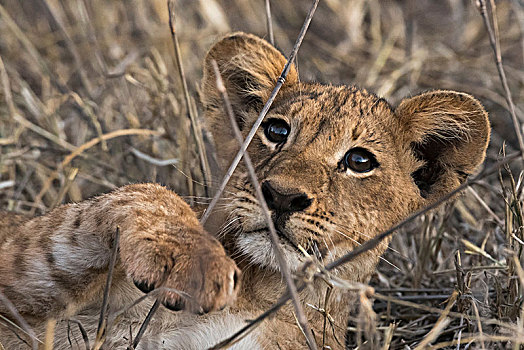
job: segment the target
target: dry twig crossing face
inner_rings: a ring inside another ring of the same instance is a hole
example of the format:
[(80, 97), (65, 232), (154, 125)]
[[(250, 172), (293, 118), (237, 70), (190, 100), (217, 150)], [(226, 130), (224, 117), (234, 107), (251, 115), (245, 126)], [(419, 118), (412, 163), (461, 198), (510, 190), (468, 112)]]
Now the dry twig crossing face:
[[(294, 268), (304, 257), (294, 247), (299, 244), (325, 261), (350, 249), (370, 239), (395, 215), (439, 198), (441, 191), (455, 187), (479, 161), (485, 141), (484, 121), (468, 123), (469, 115), (483, 115), (482, 109), (468, 96), (446, 92), (433, 99), (424, 94), (397, 108), (401, 96), (433, 86), (468, 91), (486, 103), (494, 127), (490, 161), (494, 160), (502, 143), (508, 141), (508, 153), (517, 148), (505, 109), (514, 110), (515, 130), (520, 134), (516, 116), (523, 110), (519, 100), (519, 74), (524, 8), (516, 1), (479, 1), (481, 17), (473, 2), (354, 1), (322, 1), (300, 55), (301, 76), (332, 82), (354, 82), (394, 101), (384, 120), (399, 120), (400, 129), (379, 121), (380, 112), (360, 117), (360, 109), (338, 110), (310, 95), (302, 105), (295, 103), (316, 85), (300, 84), (294, 70), (250, 149), (261, 180), (281, 178), (263, 185), (277, 225), (295, 241), (279, 238)], [(0, 138), (1, 150), (0, 202), (19, 212), (43, 212), (63, 202), (77, 202), (123, 184), (152, 181), (166, 184), (191, 202), (205, 205), (209, 199), (203, 188), (207, 181), (194, 163), (195, 142), (186, 119), (185, 100), (178, 83), (177, 68), (172, 66), (165, 0), (145, 2), (5, 0), (1, 7), (0, 74), (2, 78)], [(392, 245), (399, 253), (386, 255), (401, 271), (382, 266), (371, 285), (377, 288), (374, 310), (380, 317), (374, 331), (378, 338), (386, 328), (385, 345), (419, 347), (420, 335), (433, 327), (432, 321), (453, 287), (467, 293), (458, 300), (460, 315), (442, 331), (437, 341), (478, 342), (482, 339), (521, 342), (518, 324), (500, 322), (501, 316), (515, 322), (520, 316), (518, 263), (508, 258), (506, 246), (521, 256), (522, 184), (512, 163), (513, 173), (502, 186), (504, 198), (500, 198), (499, 185), (493, 172), (484, 171), (475, 198), (465, 195), (443, 215), (428, 215), (421, 230), (407, 228), (412, 235), (398, 235)], [(235, 7), (228, 0), (181, 3), (177, 10), (178, 32), (191, 94), (210, 41), (233, 27), (262, 34), (263, 0)], [(245, 136), (283, 63), (278, 53), (261, 40), (251, 37), (249, 46), (238, 35), (233, 44), (214, 47), (235, 106), (235, 111)], [(224, 235), (238, 262), (277, 269), (260, 210), (244, 169), (239, 169), (219, 214), (226, 212)], [(364, 150), (374, 155), (377, 165), (360, 178), (350, 172), (345, 176), (327, 165), (338, 149), (344, 157), (338, 159), (361, 169), (375, 163), (365, 161), (367, 153), (349, 153), (354, 141), (352, 130), (342, 133), (343, 124), (364, 123), (367, 132), (357, 139), (365, 144), (374, 127), (387, 145), (380, 151), (369, 144)], [(297, 30), (296, 22), (309, 2), (280, 1), (272, 3), (277, 44), (288, 52)], [(211, 86), (206, 91), (207, 116), (225, 167), (237, 147), (227, 120), (221, 117), (222, 100), (216, 104)], [(363, 279), (380, 253), (380, 248), (348, 266), (346, 278)], [(299, 144), (321, 129), (328, 133), (341, 132), (336, 142), (320, 133), (317, 143)], [(462, 255), (463, 260), (453, 267), (453, 253), (473, 246), (478, 255)], [(317, 193), (326, 179), (339, 190), (328, 195)], [(497, 88), (503, 60), (508, 76), (503, 92)], [(477, 329), (462, 319), (475, 319), (476, 306), (488, 319), (479, 320)], [(331, 88), (332, 103), (350, 88)], [(314, 213), (320, 207), (334, 207), (333, 216)], [(160, 137), (119, 137), (129, 132), (164, 136)], [(495, 52), (495, 65), (492, 58), (483, 17)], [(398, 331), (389, 319), (407, 320)], [(286, 163), (299, 170), (287, 177)], [(276, 108), (289, 101), (289, 109), (277, 113)], [(67, 155), (81, 145), (82, 152), (72, 158)], [(326, 127), (319, 121), (339, 117)], [(407, 294), (416, 304), (404, 307)], [(403, 128), (410, 119), (418, 126)], [(490, 324), (502, 324), (502, 333)], [(515, 107), (511, 101), (510, 90), (515, 94)], [(378, 99), (368, 95), (370, 106)], [(467, 325), (472, 337), (462, 333)], [(315, 86), (326, 93), (329, 87)], [(291, 116), (291, 109), (303, 111)], [(54, 11), (42, 11), (46, 5)]]
[[(287, 80), (256, 135), (248, 150), (255, 167), (287, 260), (292, 269), (297, 269), (304, 260), (302, 249), (328, 263), (365, 241), (392, 226), (417, 209), (434, 201), (460, 184), (483, 160), (489, 137), (489, 125), (486, 113), (478, 101), (466, 94), (449, 91), (435, 91), (404, 99), (396, 109), (386, 101), (364, 90), (348, 86), (335, 86), (299, 82), (297, 72), (292, 68)], [(210, 60), (216, 60), (226, 85), (238, 123), (245, 135), (256, 118), (285, 62), (284, 57), (268, 43), (257, 37), (237, 32), (223, 39), (212, 47), (204, 64), (203, 98), (207, 121), (214, 136), (221, 164), (227, 166), (238, 147), (226, 115), (222, 108)], [(240, 167), (230, 183), (234, 198), (227, 203), (227, 219), (223, 229), (224, 241), (237, 254), (244, 256), (247, 263), (274, 270), (278, 268), (268, 235), (267, 225), (246, 172)], [(367, 280), (388, 242), (384, 243), (346, 268), (354, 280)]]

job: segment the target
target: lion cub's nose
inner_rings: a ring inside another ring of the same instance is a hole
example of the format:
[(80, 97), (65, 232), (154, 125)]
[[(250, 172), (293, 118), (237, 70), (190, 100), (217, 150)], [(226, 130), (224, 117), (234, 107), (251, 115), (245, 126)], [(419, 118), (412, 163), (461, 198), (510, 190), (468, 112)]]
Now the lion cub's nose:
[(280, 189), (276, 189), (268, 180), (262, 183), (261, 188), (269, 209), (274, 210), (278, 214), (301, 211), (310, 206), (312, 201), (305, 193)]

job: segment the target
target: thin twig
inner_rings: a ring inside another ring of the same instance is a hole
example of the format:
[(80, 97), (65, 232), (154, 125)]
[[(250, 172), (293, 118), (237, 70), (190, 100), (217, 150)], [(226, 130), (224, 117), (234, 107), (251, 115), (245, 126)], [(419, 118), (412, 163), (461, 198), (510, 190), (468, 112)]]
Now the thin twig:
[(107, 319), (108, 319), (107, 323), (109, 328), (124, 314), (147, 299), (151, 297), (158, 297), (161, 293), (168, 292), (177, 294), (184, 298), (189, 298), (190, 295), (182, 291), (173, 288), (163, 287), (159, 287), (137, 298), (131, 303), (119, 309), (114, 311), (108, 315)]
[(274, 42), (274, 37), (271, 12), (270, 4), (270, 0), (265, 0), (265, 5), (267, 26), (267, 30), (269, 37), (269, 41), (272, 45), (276, 44)]
[[(520, 283), (520, 287), (521, 291), (524, 290), (524, 270), (523, 270), (518, 257), (516, 256), (518, 255), (513, 255), (512, 258), (513, 263), (515, 267), (516, 273), (518, 277)], [(518, 320), (517, 325), (519, 329), (524, 329), (523, 324), (524, 326), (524, 304), (521, 303), (520, 309), (520, 317)], [(517, 341), (514, 345), (514, 349), (520, 349), (522, 345), (521, 343)]]
[(28, 334), (31, 339), (32, 345), (32, 350), (38, 350), (38, 343), (42, 343), (36, 336), (33, 330), (17, 310), (13, 303), (0, 291), (0, 303), (4, 305), (18, 323), (25, 333)]
[[(325, 266), (326, 270), (330, 271), (340, 266), (349, 262), (358, 256), (374, 248), (385, 238), (391, 235), (397, 230), (407, 224), (446, 201), (450, 199), (470, 185), (481, 179), (497, 172), (500, 167), (505, 165), (517, 158), (522, 156), (520, 152), (516, 152), (506, 157), (489, 168), (484, 170), (476, 176), (466, 181), (454, 190), (450, 192), (439, 200), (417, 211), (399, 223), (381, 234), (361, 245), (352, 251), (346, 254), (337, 260)], [(286, 292), (268, 309), (260, 315), (249, 322), (242, 328), (228, 338), (212, 347), (208, 350), (220, 349), (225, 345), (235, 341), (245, 333), (250, 331), (265, 319), (270, 316), (284, 306), (290, 298), (289, 292)], [(297, 287), (297, 291), (300, 292), (306, 287), (306, 283), (302, 282)]]
[(455, 290), (449, 298), (448, 303), (446, 307), (432, 328), (427, 334), (424, 338), (417, 346), (414, 350), (421, 350), (426, 348), (431, 342), (435, 340), (450, 322), (448, 315), (458, 296), (458, 292)]
[[(235, 342), (239, 339), (245, 334), (249, 332), (264, 320), (276, 312), (289, 301), (290, 297), (289, 291), (286, 291), (272, 306), (260, 315), (254, 319), (250, 321), (242, 328), (226, 339), (211, 347), (207, 350), (217, 350), (222, 349), (229, 344)], [(301, 285), (297, 286), (297, 291), (300, 292), (306, 287), (306, 283), (301, 283)]]
[(406, 39), (405, 50), (407, 59), (411, 59), (415, 49), (415, 42), (416, 28), (417, 24), (415, 18), (416, 20), (416, 1), (408, 0), (405, 4), (405, 33)]
[[(476, 271), (497, 270), (506, 270), (509, 268), (506, 266), (472, 266), (464, 269), (465, 272)], [(439, 275), (444, 274), (455, 273), (457, 269), (446, 269), (444, 270), (434, 271), (433, 270), (432, 275)]]
[(5, 181), (0, 181), (0, 190), (2, 190), (16, 186), (15, 185), (15, 181), (13, 180), (9, 180)]
[(8, 109), (10, 118), (14, 118), (15, 114), (17, 114), (15, 104), (14, 104), (11, 90), (11, 86), (7, 72), (1, 56), (0, 57), (0, 79), (2, 83), (4, 96)]
[(504, 225), (504, 221), (498, 217), (496, 213), (493, 212), (493, 211), (487, 204), (480, 196), (477, 192), (477, 191), (470, 187), (468, 190), (475, 198), (480, 204), (497, 223), (498, 225), (502, 227)]
[(84, 342), (85, 348), (86, 350), (90, 350), (91, 349), (89, 341), (89, 338), (85, 329), (80, 321), (73, 319), (69, 319), (66, 321), (76, 323), (78, 327)]
[(136, 349), (152, 318), (158, 309), (160, 305), (160, 301), (157, 299), (153, 305), (141, 326), (133, 342), (133, 347), (130, 349)]
[(75, 65), (75, 67), (79, 74), (80, 80), (86, 90), (88, 96), (92, 99), (92, 94), (93, 88), (88, 78), (78, 51), (74, 43), (66, 29), (64, 24), (55, 10), (49, 3), (48, 0), (43, 0), (42, 2), (46, 9), (52, 22), (57, 26), (64, 40), (66, 45), (70, 52), (73, 58)]
[(68, 92), (68, 88), (60, 81), (55, 73), (49, 69), (49, 67), (46, 63), (33, 44), (28, 38), (1, 4), (0, 5), (0, 18), (2, 18), (6, 26), (20, 42), (24, 47), (29, 54), (34, 63), (38, 66), (43, 75), (48, 76), (50, 80), (60, 92), (60, 93), (64, 94)]
[(460, 343), (462, 335), (462, 334), (463, 329), (462, 329), (464, 318), (463, 315), (460, 319), (460, 322), (459, 327), (461, 327), (458, 332), (457, 342), (458, 340), (457, 348), (455, 349), (460, 350)]
[[(136, 349), (141, 339), (149, 325), (151, 320), (157, 311), (160, 305), (160, 300), (158, 296), (149, 311), (140, 328), (133, 342), (132, 347), (128, 347), (128, 350)], [(187, 296), (187, 293), (172, 289), (162, 287), (171, 271), (169, 270), (165, 272), (162, 282), (160, 283), (160, 287), (156, 288), (152, 291), (138, 299), (133, 303), (131, 304), (130, 308), (136, 305), (147, 298), (149, 296), (154, 294), (156, 295), (160, 290), (164, 290), (176, 293), (183, 297)]]
[(160, 167), (173, 165), (179, 163), (179, 161), (177, 158), (165, 159), (160, 159), (154, 158), (144, 153), (133, 147), (130, 148), (131, 151), (136, 157), (141, 159), (149, 163)]
[(478, 180), (494, 173), (498, 171), (499, 167), (509, 163), (517, 157), (522, 157), (522, 152), (516, 152), (503, 160), (495, 164), (491, 167), (481, 172), (476, 176), (466, 181), (454, 190), (441, 197), (439, 200), (415, 212), (396, 225), (360, 246), (337, 260), (325, 266), (328, 271), (330, 271), (352, 260), (352, 259), (366, 251), (373, 249), (385, 238), (393, 234), (397, 230), (406, 224), (414, 220), (421, 215), (437, 207), (441, 204), (452, 198), (457, 194)]
[(57, 206), (63, 201), (66, 194), (68, 192), (72, 185), (80, 169), (76, 168), (72, 168), (69, 172), (61, 186), (57, 195), (50, 206), (49, 205), (49, 210), (53, 209)]
[[(293, 304), (299, 325), (304, 333), (308, 345), (310, 349), (317, 349), (316, 343), (304, 313), (291, 273), (290, 269), (285, 259), (273, 221), (254, 168), (248, 152), (244, 153), (244, 161), (256, 193), (256, 197), (262, 210), (269, 229), (272, 246), (275, 255), (279, 264), (280, 270), (284, 277), (288, 290), (290, 293)], [(211, 63), (215, 73), (217, 89), (222, 95), (225, 110), (228, 116), (236, 138), (240, 147), (243, 143), (243, 138), (235, 118), (233, 110), (216, 61), (212, 59)]]
[[(128, 350), (136, 349), (142, 337), (149, 325), (151, 320), (157, 311), (160, 305), (160, 300), (158, 296), (157, 296), (156, 300), (149, 311), (140, 328), (133, 342), (132, 347), (128, 347)], [(164, 274), (163, 278), (160, 284), (160, 287), (156, 288), (145, 296), (143, 296), (144, 298), (140, 298), (134, 303), (133, 303), (131, 307), (135, 305), (145, 299), (145, 297), (157, 291), (162, 288), (167, 278), (171, 272), (171, 270), (167, 270)], [(176, 293), (183, 297), (186, 293), (175, 290), (172, 291)], [(166, 290), (171, 291), (170, 288)]]
[(118, 251), (120, 235), (120, 227), (117, 227), (114, 238), (109, 267), (106, 283), (104, 290), (103, 299), (96, 335), (95, 346), (99, 342), (103, 343), (103, 337), (106, 333), (107, 325), (106, 315), (108, 306), (109, 298), (109, 294), (111, 286), (113, 275), (115, 265)]
[[(478, 334), (474, 334), (467, 337), (462, 338), (460, 344), (464, 344), (469, 344), (484, 340), (492, 342), (503, 342), (507, 343), (510, 342), (523, 341), (523, 336), (507, 335), (490, 335), (484, 334), (482, 335)], [(434, 350), (435, 349), (448, 348), (451, 346), (459, 344), (458, 340), (452, 340), (450, 341), (446, 341), (439, 343), (433, 345), (428, 348)]]
[[(121, 129), (103, 135), (100, 137), (96, 137), (78, 147), (66, 157), (64, 159), (60, 164), (59, 168), (46, 178), (39, 193), (37, 195), (34, 200), (35, 208), (40, 204), (43, 197), (47, 192), (51, 186), (53, 181), (59, 176), (59, 169), (62, 169), (69, 164), (72, 160), (103, 140), (109, 140), (118, 137), (134, 135), (153, 135), (157, 136), (161, 135), (161, 132), (145, 129)], [(31, 214), (35, 214), (32, 210)]]
[[(393, 303), (402, 306), (425, 311), (429, 313), (433, 313), (442, 315), (445, 311), (441, 309), (435, 307), (424, 305), (418, 304), (411, 301), (401, 300), (395, 297), (375, 293), (373, 298), (387, 302)], [(468, 320), (479, 320), (483, 322), (487, 325), (492, 325), (500, 327), (506, 329), (510, 332), (514, 332), (518, 331), (518, 326), (511, 323), (505, 322), (495, 318), (477, 317), (473, 315), (468, 315)], [(459, 319), (464, 317), (464, 313), (459, 312), (449, 311), (446, 316)]]
[[(8, 318), (0, 314), (0, 326), (3, 326), (9, 328), (14, 334), (18, 339), (28, 346), (30, 346), (28, 342), (23, 339), (22, 338), (17, 332), (17, 331), (21, 331), (23, 333), (29, 336), (31, 336), (24, 329)], [(37, 340), (40, 344), (44, 343), (38, 339)], [(0, 350), (2, 350), (1, 347)]]
[(317, 7), (319, 0), (314, 0), (313, 4), (309, 11), (290, 55), (276, 83), (276, 85), (247, 136), (242, 146), (233, 160), (222, 181), (213, 199), (201, 218), (200, 221), (203, 225), (207, 221), (214, 207), (217, 203), (238, 164), (245, 153), (255, 134), (272, 104), (276, 96), (283, 85), (294, 61)]
[(482, 323), (480, 319), (480, 315), (475, 301), (473, 297), (471, 297), (470, 301), (474, 311), (474, 313), (477, 319), (477, 324), (480, 337), (481, 346), (482, 350), (485, 350), (485, 346), (484, 342), (483, 335)]
[(175, 7), (174, 0), (168, 0), (167, 2), (169, 17), (169, 24), (172, 40), (174, 47), (176, 64), (180, 80), (181, 80), (187, 111), (191, 124), (200, 160), (200, 164), (204, 182), (205, 195), (209, 197), (209, 188), (212, 182), (211, 173), (203, 140), (200, 124), (191, 107), (191, 101), (184, 72), (180, 50), (175, 25)]
[(511, 2), (513, 6), (514, 10), (515, 11), (513, 11), (519, 23), (520, 28), (521, 44), (522, 53), (521, 54), (524, 61), (524, 3), (521, 2), (523, 1), (516, 0), (512, 0)]
[(488, 12), (485, 0), (478, 0), (477, 3), (478, 8), (482, 16), (489, 38), (493, 51), (495, 61), (499, 75), (505, 94), (505, 98), (508, 105), (518, 142), (522, 157), (524, 163), (524, 141), (522, 136), (521, 125), (517, 118), (511, 92), (508, 85), (507, 80), (502, 61), (499, 39), (498, 34), (498, 27), (496, 24), (496, 17), (494, 5), (494, 2), (491, 2), (492, 6), (491, 12), (492, 18), (495, 24), (495, 33), (492, 27), (490, 19), (488, 17)]
[[(174, 0), (168, 0), (167, 3), (169, 15), (169, 26), (175, 51), (176, 63), (179, 75), (182, 82), (186, 104), (187, 110), (191, 123), (200, 158), (201, 168), (204, 178), (204, 189), (207, 197), (208, 195), (208, 190), (211, 183), (210, 172), (209, 166), (207, 162), (207, 157), (203, 143), (202, 136), (198, 121), (192, 112), (191, 103), (187, 86), (185, 75), (182, 64), (177, 35), (176, 34), (175, 25)], [(133, 343), (133, 350), (137, 346), (141, 338), (148, 326), (152, 318), (160, 306), (159, 300), (157, 299), (151, 308), (146, 318), (141, 326)]]
[[(10, 118), (20, 124), (22, 128), (27, 128), (38, 134), (43, 137), (48, 139), (53, 142), (70, 151), (73, 151), (77, 148), (73, 145), (42, 128), (26, 119), (19, 113), (14, 103), (11, 89), (11, 85), (2, 59), (0, 56), (0, 79), (2, 83), (5, 100), (8, 108)], [(14, 142), (17, 139), (12, 139)]]

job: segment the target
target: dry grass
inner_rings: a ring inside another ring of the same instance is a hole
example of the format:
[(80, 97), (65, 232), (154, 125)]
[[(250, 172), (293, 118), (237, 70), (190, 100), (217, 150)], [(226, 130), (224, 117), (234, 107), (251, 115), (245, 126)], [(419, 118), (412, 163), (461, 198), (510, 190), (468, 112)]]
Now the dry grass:
[[(219, 35), (236, 29), (266, 36), (265, 0), (179, 0), (176, 6), (177, 32), (190, 98), (185, 97), (172, 44), (165, 0), (132, 0), (123, 2), (96, 0), (1, 0), (0, 15), (0, 208), (39, 214), (63, 202), (79, 200), (130, 182), (153, 181), (169, 185), (192, 202), (208, 202), (202, 182), (219, 181), (202, 176), (199, 148), (193, 136), (190, 115), (200, 116), (198, 93), (202, 60), (206, 50)], [(360, 348), (406, 349), (424, 346), (432, 348), (463, 348), (517, 348), (524, 343), (522, 298), (524, 285), (522, 268), (523, 234), (521, 163), (515, 162), (496, 176), (489, 177), (439, 212), (422, 217), (394, 239), (378, 271), (372, 281), (374, 305), (362, 309), (360, 315), (348, 326)], [(459, 0), (437, 1), (322, 0), (297, 58), (302, 80), (357, 84), (396, 102), (406, 95), (433, 88), (462, 90), (479, 97), (488, 110), (494, 130), (486, 164), (490, 165), (498, 158), (504, 141), (508, 155), (519, 148), (483, 21), (474, 4)], [(519, 121), (523, 121), (524, 99), (524, 6), (520, 0), (505, 0), (496, 4), (502, 56)], [(311, 2), (286, 0), (270, 2), (276, 45), (289, 53)], [(369, 297), (362, 295), (364, 307)], [(202, 138), (208, 144), (205, 130)]]

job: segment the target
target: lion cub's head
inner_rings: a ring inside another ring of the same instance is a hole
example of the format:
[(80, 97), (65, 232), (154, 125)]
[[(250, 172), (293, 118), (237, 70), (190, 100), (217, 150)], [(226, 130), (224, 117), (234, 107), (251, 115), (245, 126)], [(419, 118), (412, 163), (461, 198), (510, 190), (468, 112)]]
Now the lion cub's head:
[[(407, 98), (396, 107), (367, 91), (351, 86), (336, 86), (299, 82), (297, 71), (292, 67), (285, 83), (248, 150), (253, 162), (290, 266), (297, 269), (303, 259), (300, 246), (324, 261), (331, 261), (398, 222), (417, 209), (434, 201), (463, 182), (484, 159), (490, 128), (486, 112), (478, 101), (468, 94), (450, 91), (434, 91)], [(240, 127), (245, 137), (266, 101), (285, 63), (283, 55), (264, 40), (252, 35), (236, 33), (224, 38), (212, 47), (205, 60), (202, 98), (206, 111), (208, 126), (213, 134), (220, 163), (225, 169), (239, 148), (216, 86), (211, 60), (217, 61)], [(266, 224), (245, 169), (241, 165), (231, 181), (226, 202), (228, 218), (225, 223), (226, 241), (250, 263), (266, 268), (277, 269), (278, 265), (272, 251)], [(348, 267), (355, 281), (367, 278), (386, 247), (385, 243)]]

